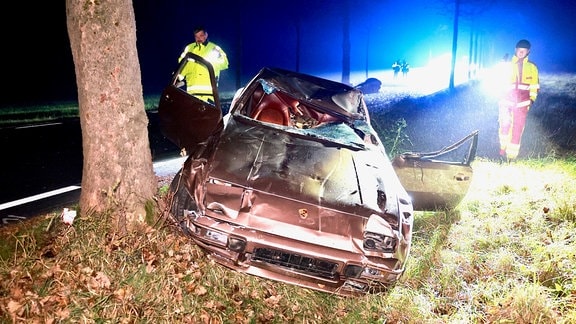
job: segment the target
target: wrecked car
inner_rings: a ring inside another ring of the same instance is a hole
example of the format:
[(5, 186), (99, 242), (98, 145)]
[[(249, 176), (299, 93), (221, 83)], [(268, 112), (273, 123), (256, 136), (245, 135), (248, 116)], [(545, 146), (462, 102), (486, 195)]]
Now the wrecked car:
[[(411, 246), (414, 216), (413, 200), (402, 184), (384, 147), (371, 125), (368, 111), (361, 91), (350, 86), (313, 76), (276, 68), (264, 68), (234, 96), (228, 113), (223, 117), (216, 81), (210, 63), (190, 52), (175, 71), (172, 81), (162, 93), (158, 107), (162, 132), (188, 155), (186, 161), (171, 183), (170, 190), (173, 195), (171, 212), (186, 234), (217, 263), (237, 271), (316, 290), (346, 296), (354, 296), (383, 291), (397, 281), (404, 271)], [(204, 64), (213, 80), (213, 101), (205, 101), (179, 88), (177, 76), (185, 64)], [(397, 163), (403, 168), (413, 170), (420, 167), (419, 161), (434, 163), (433, 159), (413, 153)]]

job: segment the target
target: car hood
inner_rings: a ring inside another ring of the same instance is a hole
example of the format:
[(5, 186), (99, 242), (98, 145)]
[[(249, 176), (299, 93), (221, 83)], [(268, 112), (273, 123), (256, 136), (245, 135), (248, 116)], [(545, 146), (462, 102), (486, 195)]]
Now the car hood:
[[(398, 238), (400, 245), (398, 259), (409, 247), (410, 232), (409, 227), (411, 219), (403, 219), (404, 215), (412, 213), (412, 206), (408, 195), (398, 180), (390, 162), (383, 154), (373, 151), (379, 149), (378, 145), (366, 144), (360, 150), (320, 138), (311, 139), (270, 127), (255, 126), (256, 122), (239, 117), (231, 117), (222, 135), (209, 170), (209, 179), (206, 183), (205, 197), (198, 199), (205, 202), (204, 212), (214, 218), (240, 226), (304, 242), (356, 252), (362, 251), (362, 237), (366, 230)], [(357, 137), (350, 128), (348, 136)]]
[[(294, 225), (302, 226), (302, 217), (309, 217), (308, 222), (316, 215), (334, 215), (334, 213), (312, 212), (312, 210), (333, 210), (340, 214), (360, 217), (361, 224), (372, 214), (380, 215), (395, 227), (399, 224), (400, 207), (399, 199), (409, 206), (408, 195), (398, 180), (390, 162), (378, 151), (381, 146), (370, 144), (364, 144), (362, 149), (352, 149), (352, 145), (346, 145), (321, 138), (304, 137), (270, 127), (254, 127), (254, 121), (237, 117), (230, 119), (221, 138), (210, 169), (210, 176), (214, 181), (231, 184), (230, 192), (235, 192), (233, 187), (249, 188), (252, 198), (259, 197), (260, 200), (247, 203), (238, 196), (224, 206), (220, 206), (231, 217), (236, 218), (248, 205), (252, 214), (260, 214), (270, 220), (276, 219)], [(221, 190), (206, 190), (213, 193), (217, 192), (218, 197), (207, 197), (206, 203), (210, 209), (210, 201), (226, 201)], [(359, 138), (349, 127), (348, 134), (342, 134), (342, 138)], [(256, 205), (262, 207), (258, 213), (253, 210)], [(298, 217), (285, 217), (289, 212)], [(316, 221), (314, 226), (319, 226), (322, 222)], [(311, 210), (301, 211), (302, 207)], [(303, 216), (303, 211), (309, 215)]]

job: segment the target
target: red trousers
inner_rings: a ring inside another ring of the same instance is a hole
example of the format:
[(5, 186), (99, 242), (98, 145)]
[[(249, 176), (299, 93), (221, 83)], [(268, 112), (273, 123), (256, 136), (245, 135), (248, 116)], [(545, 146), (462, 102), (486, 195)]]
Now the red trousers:
[(529, 110), (530, 106), (519, 107), (502, 104), (499, 105), (499, 129), (500, 151), (501, 155), (505, 154), (508, 159), (515, 159), (518, 155), (520, 147), (521, 139), (525, 126), (527, 114)]

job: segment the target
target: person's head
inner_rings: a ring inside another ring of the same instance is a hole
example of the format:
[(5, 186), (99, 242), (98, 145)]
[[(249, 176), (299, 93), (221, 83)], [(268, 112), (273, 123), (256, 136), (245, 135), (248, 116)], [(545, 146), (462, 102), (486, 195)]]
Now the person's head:
[(202, 44), (206, 42), (208, 37), (208, 33), (204, 27), (200, 26), (195, 28), (194, 29), (194, 34), (195, 42), (199, 44)]
[(529, 41), (524, 39), (523, 39), (519, 41), (518, 41), (515, 48), (515, 55), (520, 59), (522, 59), (528, 56), (530, 52), (531, 45)]

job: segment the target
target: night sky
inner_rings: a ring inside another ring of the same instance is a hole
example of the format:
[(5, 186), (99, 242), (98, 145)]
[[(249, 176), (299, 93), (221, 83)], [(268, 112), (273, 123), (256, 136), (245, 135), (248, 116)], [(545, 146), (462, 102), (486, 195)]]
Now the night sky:
[[(395, 59), (406, 59), (413, 67), (424, 66), (437, 57), (450, 52), (452, 44), (454, 1), (405, 1), (349, 0), (348, 10), (344, 1), (324, 0), (227, 1), (134, 0), (137, 30), (137, 44), (142, 75), (144, 95), (155, 95), (160, 93), (169, 80), (180, 53), (186, 44), (193, 41), (192, 29), (197, 25), (204, 25), (208, 30), (210, 40), (220, 45), (229, 55), (230, 68), (222, 73), (220, 85), (222, 91), (235, 90), (237, 82), (244, 84), (265, 65), (293, 70), (297, 68), (298, 38), (300, 46), (299, 71), (322, 76), (342, 73), (342, 51), (343, 19), (347, 11), (350, 17), (351, 67), (353, 71), (389, 69)], [(33, 104), (44, 104), (77, 99), (73, 62), (67, 35), (65, 1), (41, 1), (33, 3), (22, 2), (10, 3), (11, 10), (2, 10), (2, 69), (4, 85), (0, 108)], [(573, 51), (576, 44), (576, 10), (572, 0), (542, 1), (523, 0), (494, 1), (461, 0), (463, 13), (460, 19), (458, 58), (468, 55), (471, 34), (477, 37), (483, 64), (494, 64), (507, 53), (512, 54), (517, 40), (525, 38), (532, 42), (531, 58), (543, 73), (576, 72), (576, 56)]]

